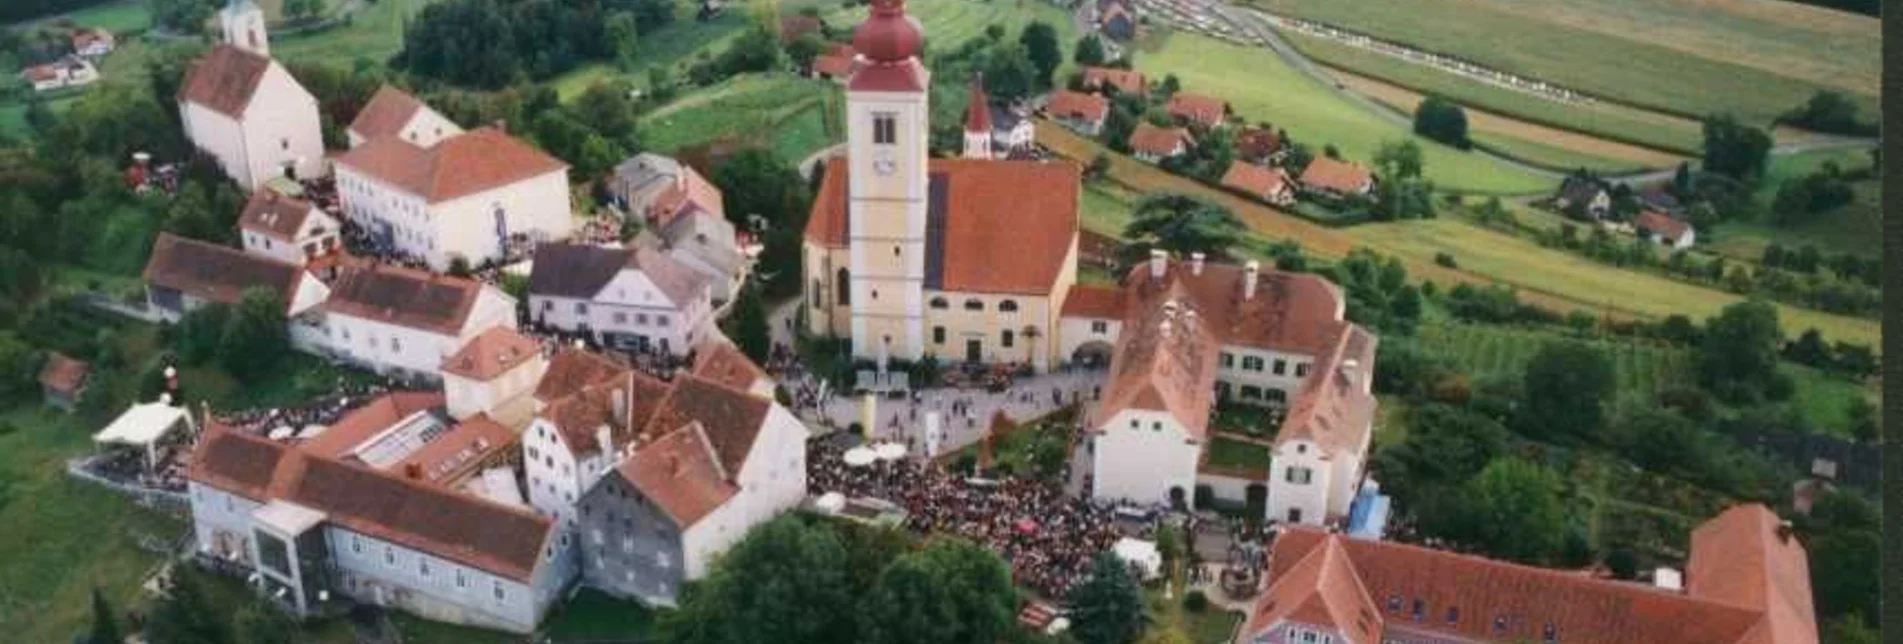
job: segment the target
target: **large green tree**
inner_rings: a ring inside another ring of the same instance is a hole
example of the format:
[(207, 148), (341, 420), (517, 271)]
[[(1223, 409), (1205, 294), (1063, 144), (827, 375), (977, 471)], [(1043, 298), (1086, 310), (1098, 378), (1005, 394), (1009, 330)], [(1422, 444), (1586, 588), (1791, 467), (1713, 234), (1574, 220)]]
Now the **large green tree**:
[(937, 539), (922, 550), (899, 557), (885, 569), (866, 602), (864, 641), (876, 644), (960, 644), (968, 642), (1000, 642), (1013, 627), (1017, 597), (1008, 566), (996, 555), (962, 539)]
[(1414, 132), (1430, 139), (1466, 150), (1472, 146), (1468, 131), (1468, 120), (1462, 107), (1455, 103), (1439, 96), (1429, 96), (1418, 104), (1415, 111)]
[(233, 375), (242, 378), (254, 378), (264, 375), (284, 358), (289, 349), (286, 313), (286, 304), (276, 292), (263, 287), (252, 287), (244, 292), (240, 301), (233, 310), (220, 337), (218, 353), (221, 365)]
[(688, 587), (679, 609), (664, 616), (660, 626), (668, 641), (683, 644), (748, 644), (758, 642), (813, 644), (858, 641), (856, 630), (860, 608), (851, 590), (848, 554), (837, 534), (826, 526), (811, 524), (791, 513), (759, 525), (724, 555), (705, 579)]
[(1067, 598), (1070, 604), (1072, 625), (1071, 634), (1081, 644), (1128, 644), (1137, 640), (1145, 626), (1142, 597), (1136, 582), (1127, 565), (1113, 554), (1107, 552), (1097, 554), (1092, 560), (1088, 576), (1070, 590)]
[(1616, 382), (1611, 361), (1602, 351), (1588, 344), (1571, 341), (1548, 342), (1528, 361), (1522, 380), (1525, 397), (1517, 423), (1523, 433), (1540, 438), (1570, 438), (1594, 442), (1604, 425), (1605, 406), (1612, 396)]
[(1703, 126), (1704, 144), (1703, 167), (1705, 171), (1723, 175), (1740, 181), (1751, 182), (1757, 180), (1762, 174), (1767, 156), (1772, 144), (1770, 136), (1760, 129), (1741, 123), (1732, 115), (1717, 115), (1706, 119)]
[(803, 229), (812, 199), (808, 186), (793, 166), (781, 160), (769, 150), (749, 147), (730, 156), (713, 169), (708, 179), (722, 191), (723, 206), (729, 219), (744, 229), (749, 229), (748, 216), (762, 217), (770, 228), (786, 228)]
[(294, 644), (305, 640), (296, 625), (280, 610), (259, 600), (250, 602), (235, 615), (235, 629), (238, 641), (242, 644)]
[(1497, 458), (1462, 487), (1458, 498), (1459, 510), (1451, 515), (1453, 525), (1442, 525), (1436, 532), (1470, 545), (1490, 556), (1535, 564), (1550, 561), (1559, 551), (1566, 535), (1566, 521), (1561, 497), (1562, 485), (1557, 475), (1543, 466), (1515, 457)]
[(738, 292), (729, 327), (731, 338), (741, 351), (758, 364), (765, 364), (771, 351), (771, 338), (767, 313), (759, 287), (749, 285)]
[(1245, 229), (1241, 221), (1225, 207), (1184, 194), (1168, 193), (1146, 197), (1135, 209), (1134, 218), (1125, 228), (1124, 235), (1134, 252), (1145, 252), (1149, 249), (1160, 249), (1181, 255), (1200, 252), (1212, 258), (1221, 258), (1239, 241)]
[(1035, 72), (1035, 78), (1038, 89), (1050, 89), (1053, 85), (1053, 77), (1056, 70), (1063, 62), (1063, 54), (1056, 30), (1051, 24), (1043, 21), (1034, 21), (1024, 27), (1020, 35), (1019, 42), (1028, 56)]
[(205, 593), (203, 573), (191, 565), (178, 565), (170, 568), (171, 586), (167, 595), (161, 598), (151, 610), (143, 632), (147, 640), (153, 644), (234, 644), (235, 640), (230, 627), (230, 616), (224, 607), (217, 605)]
[(1697, 371), (1701, 381), (1713, 394), (1725, 400), (1739, 402), (1764, 399), (1777, 391), (1779, 385), (1778, 362), (1783, 336), (1775, 306), (1763, 301), (1755, 299), (1727, 306), (1716, 316), (1708, 319), (1696, 356)]

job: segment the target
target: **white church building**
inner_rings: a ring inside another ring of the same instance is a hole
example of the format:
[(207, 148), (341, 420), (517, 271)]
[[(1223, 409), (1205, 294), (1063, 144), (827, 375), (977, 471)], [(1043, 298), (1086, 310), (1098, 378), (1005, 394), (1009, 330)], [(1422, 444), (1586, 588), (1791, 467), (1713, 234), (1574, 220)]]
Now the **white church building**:
[(250, 191), (277, 177), (300, 179), (324, 176), (327, 170), (317, 99), (270, 56), (263, 10), (248, 0), (236, 0), (219, 12), (223, 41), (192, 65), (180, 86), (178, 98), (181, 120), (186, 136), (199, 149), (215, 158), (228, 176)]

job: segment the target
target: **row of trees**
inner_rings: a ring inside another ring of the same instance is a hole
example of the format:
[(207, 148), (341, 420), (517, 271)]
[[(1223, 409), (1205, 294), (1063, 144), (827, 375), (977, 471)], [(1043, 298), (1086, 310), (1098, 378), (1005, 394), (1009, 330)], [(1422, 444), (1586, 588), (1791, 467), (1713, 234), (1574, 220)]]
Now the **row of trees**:
[(648, 33), (672, 21), (678, 8), (674, 0), (454, 0), (428, 5), (404, 31), (405, 49), (393, 59), (393, 66), (423, 76), (469, 87), (494, 89), (531, 80), (545, 79), (590, 61), (632, 62), (639, 34)]
[(1851, 203), (1856, 197), (1852, 182), (1872, 178), (1873, 172), (1864, 170), (1853, 173), (1844, 171), (1835, 161), (1827, 161), (1816, 171), (1799, 178), (1786, 180), (1780, 184), (1771, 205), (1773, 222), (1782, 227), (1791, 227), (1814, 221), (1821, 214), (1836, 210)]

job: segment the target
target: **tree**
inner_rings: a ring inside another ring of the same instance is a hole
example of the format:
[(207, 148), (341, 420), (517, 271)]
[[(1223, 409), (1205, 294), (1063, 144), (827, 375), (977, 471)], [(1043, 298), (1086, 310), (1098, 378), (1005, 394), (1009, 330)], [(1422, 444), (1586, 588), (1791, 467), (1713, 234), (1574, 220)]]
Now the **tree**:
[(1720, 399), (1733, 402), (1748, 402), (1762, 399), (1775, 389), (1780, 376), (1777, 370), (1782, 337), (1776, 310), (1772, 305), (1761, 300), (1754, 299), (1728, 306), (1706, 322), (1704, 335), (1695, 359), (1701, 383)]
[(1020, 35), (1019, 42), (1028, 56), (1036, 74), (1037, 88), (1042, 89), (1051, 89), (1055, 71), (1063, 62), (1061, 46), (1055, 29), (1050, 23), (1039, 20), (1026, 25)]
[(277, 293), (264, 287), (251, 287), (244, 292), (220, 336), (218, 353), (221, 365), (233, 375), (242, 378), (255, 378), (265, 374), (283, 358), (289, 347), (285, 303)]
[(1605, 558), (1605, 564), (1615, 579), (1626, 580), (1636, 580), (1639, 562), (1636, 556), (1632, 551), (1621, 548), (1612, 550)]
[(1805, 330), (1798, 339), (1785, 347), (1783, 357), (1797, 363), (1818, 368), (1827, 368), (1831, 366), (1832, 356), (1829, 346), (1822, 338), (1821, 333), (1814, 327)]
[(179, 358), (188, 364), (202, 364), (218, 356), (220, 343), (232, 314), (232, 307), (222, 303), (210, 303), (198, 307), (185, 314), (180, 320), (176, 328), (174, 347)]
[(1077, 64), (1085, 66), (1099, 66), (1105, 62), (1106, 55), (1102, 44), (1097, 35), (1093, 34), (1085, 36), (1078, 41), (1073, 59)]
[[(1414, 409), (1409, 416), (1409, 433), (1404, 441), (1376, 452), (1377, 468), (1385, 488), (1412, 500), (1432, 494), (1429, 490), (1449, 490), (1472, 478), (1491, 462), (1506, 453), (1511, 438), (1508, 430), (1497, 421), (1470, 409), (1439, 403), (1426, 403)], [(1382, 358), (1391, 353), (1384, 345)]]
[(1876, 126), (1860, 121), (1856, 104), (1843, 92), (1832, 90), (1819, 90), (1812, 95), (1805, 104), (1782, 116), (1781, 121), (1807, 129), (1820, 132), (1858, 136), (1875, 134)]
[(767, 314), (758, 286), (749, 285), (740, 289), (731, 319), (733, 340), (740, 350), (757, 364), (765, 364), (770, 354), (772, 344)]
[(1006, 42), (994, 45), (986, 51), (977, 67), (983, 72), (985, 88), (988, 94), (996, 100), (1008, 102), (1025, 98), (1040, 89), (1049, 85), (1048, 75), (1040, 76), (1039, 71), (1034, 65), (1025, 46), (1015, 42)]
[(1762, 130), (1740, 123), (1731, 115), (1718, 115), (1706, 119), (1703, 126), (1704, 142), (1703, 167), (1705, 171), (1715, 173), (1745, 182), (1753, 182), (1762, 175), (1766, 158), (1772, 144), (1770, 137)]
[(826, 48), (826, 42), (816, 33), (807, 33), (799, 36), (786, 46), (786, 53), (796, 66), (802, 70), (810, 70), (812, 63)]
[(318, 16), (323, 10), (323, 0), (285, 0), (282, 9), (284, 15), (294, 21), (308, 21)]
[(0, 401), (31, 391), (37, 384), (37, 372), (41, 362), (32, 346), (28, 344), (12, 332), (0, 331)]
[(1417, 142), (1409, 139), (1386, 141), (1382, 143), (1375, 157), (1375, 164), (1383, 180), (1390, 181), (1421, 177), (1424, 165), (1422, 150)]
[(1566, 533), (1566, 521), (1560, 496), (1562, 485), (1557, 475), (1541, 465), (1511, 456), (1496, 459), (1461, 488), (1457, 524), (1446, 527), (1445, 536), (1470, 544), (1490, 556), (1534, 564), (1548, 561), (1558, 553)]
[(826, 526), (806, 523), (798, 516), (787, 513), (754, 528), (716, 563), (707, 578), (687, 588), (678, 610), (665, 614), (659, 626), (667, 641), (688, 644), (740, 644), (751, 642), (823, 643), (857, 641), (858, 606), (850, 583), (849, 556), (838, 535)]
[(235, 618), (235, 629), (238, 640), (244, 644), (292, 644), (303, 640), (295, 624), (288, 619), (281, 611), (260, 601), (251, 601), (243, 608), (239, 610)]
[(145, 626), (144, 635), (151, 644), (234, 644), (227, 614), (222, 607), (215, 605), (205, 593), (200, 571), (189, 565), (171, 566), (169, 593), (158, 601), (151, 611)]
[(1589, 345), (1571, 341), (1548, 342), (1528, 361), (1523, 379), (1525, 397), (1518, 422), (1521, 431), (1531, 436), (1546, 438), (1568, 437), (1591, 441), (1604, 424), (1604, 405), (1610, 398), (1616, 383), (1611, 362), (1602, 351)]
[(1150, 196), (1138, 204), (1132, 221), (1125, 227), (1124, 238), (1131, 240), (1130, 246), (1140, 249), (1156, 248), (1183, 255), (1199, 251), (1213, 258), (1223, 257), (1239, 240), (1246, 227), (1227, 208), (1186, 195), (1170, 193)]
[(634, 14), (626, 11), (616, 11), (609, 14), (604, 25), (604, 34), (617, 67), (625, 72), (633, 71), (637, 62), (639, 29)]
[(122, 644), (124, 637), (115, 614), (99, 588), (95, 587), (91, 594), (92, 610), (92, 624), (84, 641), (88, 644)]
[(1143, 604), (1139, 588), (1127, 565), (1111, 553), (1103, 552), (1093, 556), (1088, 577), (1071, 589), (1067, 598), (1071, 606), (1072, 634), (1080, 644), (1129, 644), (1140, 636), (1144, 627)]
[(932, 541), (924, 550), (903, 555), (886, 567), (868, 599), (865, 617), (866, 642), (889, 644), (961, 644), (967, 642), (997, 642), (1013, 629), (1018, 594), (1012, 583), (1010, 570), (1003, 560), (991, 552), (962, 539), (943, 538)]
[(1439, 96), (1429, 96), (1417, 105), (1414, 122), (1415, 133), (1436, 141), (1462, 149), (1469, 149), (1472, 144), (1469, 138), (1467, 118), (1461, 106)]
[(151, 0), (155, 23), (170, 30), (190, 35), (202, 33), (217, 7), (215, 0)]

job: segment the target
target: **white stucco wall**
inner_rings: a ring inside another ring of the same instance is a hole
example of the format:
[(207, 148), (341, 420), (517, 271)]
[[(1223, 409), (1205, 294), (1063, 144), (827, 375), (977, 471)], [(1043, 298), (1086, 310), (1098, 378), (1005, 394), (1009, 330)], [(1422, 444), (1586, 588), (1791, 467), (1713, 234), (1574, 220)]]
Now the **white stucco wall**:
[[(1330, 506), (1330, 491), (1339, 487), (1332, 482), (1336, 471), (1332, 463), (1325, 461), (1314, 442), (1305, 440), (1290, 440), (1280, 444), (1272, 451), (1268, 487), (1267, 520), (1287, 522), (1293, 509), (1300, 509), (1300, 523), (1310, 525), (1322, 525), (1327, 517)], [(1307, 484), (1289, 482), (1291, 468), (1306, 468), (1311, 474)]]
[(573, 570), (565, 551), (573, 547), (554, 539), (547, 545), (532, 584), (499, 575), (344, 528), (332, 523), (325, 527), (328, 545), (339, 574), (340, 591), (366, 602), (396, 607), (429, 619), (453, 623), (475, 625), (521, 633), (532, 631), (551, 602), (559, 596)]
[(547, 361), (538, 355), (486, 381), (481, 381), (445, 372), (443, 376), (446, 409), (453, 418), (464, 419), (479, 413), (485, 413), (502, 425), (515, 429), (525, 426), (533, 413), (532, 404), (529, 400), (547, 366)]
[(683, 355), (703, 337), (709, 323), (712, 309), (708, 290), (704, 289), (685, 303), (674, 303), (640, 271), (624, 270), (591, 300), (530, 294), (531, 317), (540, 323), (569, 332), (579, 331), (584, 325), (595, 333), (618, 333), (646, 336), (651, 345), (659, 347), (664, 339), (667, 350), (674, 355)]
[(740, 492), (682, 534), (685, 577), (691, 580), (704, 577), (714, 556), (723, 552), (753, 527), (797, 506), (806, 496), (805, 426), (785, 408), (775, 404), (771, 408), (737, 478)]
[(427, 225), (433, 229), (437, 242), (435, 250), (423, 255), (435, 270), (445, 270), (452, 256), (461, 255), (473, 266), (498, 256), (495, 220), (495, 211), (501, 209), (508, 232), (527, 234), (532, 240), (546, 241), (567, 239), (571, 236), (574, 224), (568, 190), (567, 173), (565, 169), (497, 188), (430, 205)]
[[(1265, 404), (1274, 398), (1267, 390), (1278, 390), (1282, 392), (1282, 401), (1291, 401), (1307, 379), (1296, 374), (1306, 372), (1312, 367), (1313, 357), (1307, 355), (1274, 351), (1238, 345), (1224, 345), (1218, 358), (1217, 381), (1228, 384), (1230, 389), (1229, 400), (1242, 403)], [(1244, 395), (1243, 387), (1254, 387), (1263, 390), (1263, 397), (1252, 399)], [(1282, 373), (1278, 375), (1275, 370), (1279, 360), (1282, 366)]]
[[(1059, 324), (1059, 359), (1067, 361), (1073, 359), (1078, 348), (1093, 342), (1101, 342), (1109, 345), (1113, 352), (1121, 330), (1121, 320), (1106, 318), (1062, 317)], [(1103, 330), (1096, 330), (1100, 324)]]
[(1166, 412), (1130, 409), (1118, 413), (1102, 426), (1094, 437), (1093, 469), (1093, 498), (1104, 500), (1124, 499), (1142, 503), (1168, 503), (1172, 487), (1181, 487), (1185, 502), (1192, 500), (1201, 445), (1193, 441), (1185, 428)]

